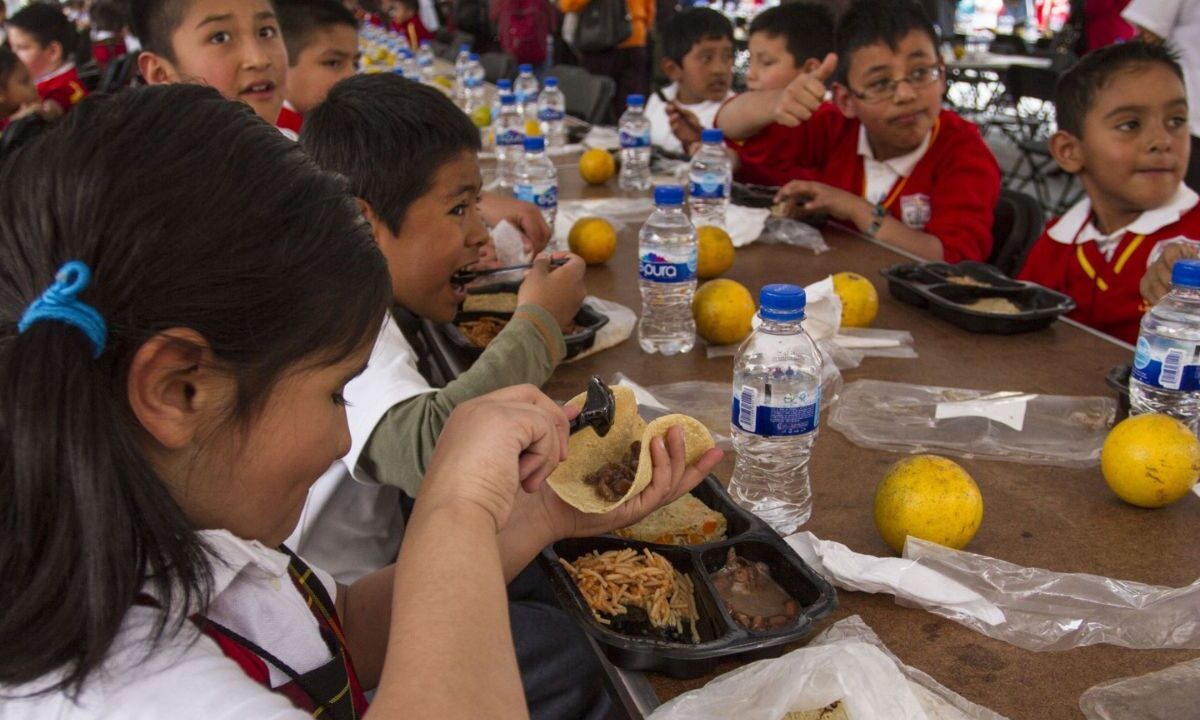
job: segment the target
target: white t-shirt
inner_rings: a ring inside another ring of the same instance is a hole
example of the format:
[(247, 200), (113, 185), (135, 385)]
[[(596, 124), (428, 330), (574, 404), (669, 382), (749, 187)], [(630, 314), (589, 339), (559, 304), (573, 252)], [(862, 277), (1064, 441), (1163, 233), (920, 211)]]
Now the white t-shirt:
[[(89, 678), (76, 702), (60, 692), (35, 697), (0, 701), (0, 720), (163, 720), (211, 720), (255, 718), (265, 720), (304, 720), (312, 716), (292, 705), (288, 699), (252, 680), (236, 662), (226, 657), (215, 642), (186, 621), (179, 633), (165, 639), (148, 655), (149, 640), (160, 609), (135, 605), (130, 609), (104, 662)], [(247, 541), (223, 530), (198, 533), (212, 552), (213, 596), (207, 616), (258, 644), (300, 673), (309, 672), (332, 659), (315, 618), (288, 575), (288, 556), (254, 541)], [(327, 574), (315, 568), (314, 574), (334, 598), (337, 587)], [(286, 683), (289, 678), (269, 663), (271, 687)], [(4, 696), (28, 694), (38, 685), (0, 688)]]
[[(647, 99), (645, 114), (651, 124), (651, 143), (671, 152), (680, 153), (686, 152), (680, 142), (671, 131), (670, 124), (666, 111), (666, 106), (656, 93), (651, 93)], [(695, 114), (705, 129), (713, 128), (714, 118), (725, 100), (720, 101), (706, 101), (696, 104), (682, 106)], [(677, 84), (671, 84), (661, 90), (668, 100), (674, 100), (678, 89)], [(730, 91), (725, 98), (731, 97), (734, 93)]]
[(394, 562), (402, 535), (403, 523), (399, 503), (400, 489), (371, 482), (369, 478), (353, 478), (351, 473), (377, 424), (392, 407), (419, 394), (435, 391), (418, 371), (415, 353), (390, 313), (372, 351), (366, 370), (346, 386), (344, 394), (348, 403), (347, 414), (352, 444), (350, 453), (331, 467), (311, 488), (297, 527), (285, 544), (300, 556), (311, 558), (340, 582), (348, 584), (368, 573)]
[(866, 128), (860, 125), (857, 153), (863, 157), (866, 182), (865, 199), (874, 204), (882, 203), (900, 178), (909, 177), (926, 152), (931, 142), (932, 130), (916, 149), (905, 155), (883, 161), (876, 160), (868, 138)]
[(1188, 103), (1192, 110), (1189, 123), (1191, 135), (1200, 137), (1200, 104), (1200, 44), (1195, 41), (1200, 32), (1200, 0), (1132, 0), (1122, 13), (1123, 20), (1146, 29), (1167, 41), (1179, 54), (1184, 74)]

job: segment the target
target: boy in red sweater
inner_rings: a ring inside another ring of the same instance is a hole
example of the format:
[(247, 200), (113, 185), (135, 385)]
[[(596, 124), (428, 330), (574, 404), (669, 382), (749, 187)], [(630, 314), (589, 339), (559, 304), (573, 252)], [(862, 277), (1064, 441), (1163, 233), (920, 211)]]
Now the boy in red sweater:
[(1145, 283), (1149, 295), (1161, 295), (1164, 289), (1154, 278), (1169, 276), (1171, 264), (1180, 257), (1193, 255), (1191, 239), (1200, 239), (1200, 197), (1182, 183), (1190, 157), (1187, 98), (1181, 69), (1170, 50), (1141, 41), (1111, 46), (1087, 55), (1060, 79), (1056, 95), (1058, 129), (1049, 145), (1057, 163), (1067, 172), (1078, 175), (1088, 196), (1050, 225), (1034, 247), (1019, 277), (1071, 295), (1078, 305), (1069, 317), (1130, 343), (1136, 341), (1142, 315), (1149, 306), (1140, 289)]
[[(783, 90), (749, 92), (730, 101), (718, 114), (717, 123), (740, 156), (776, 158), (772, 165), (754, 164), (761, 174), (738, 179), (784, 186), (777, 199), (799, 215), (828, 215), (872, 237), (933, 261), (987, 260), (991, 250), (991, 226), (1000, 186), (1000, 168), (974, 126), (940, 106), (946, 82), (933, 27), (919, 6), (907, 0), (857, 0), (839, 20), (835, 41), (838, 55), (829, 55), (814, 72), (800, 74)], [(826, 102), (825, 81), (834, 76), (833, 103)]]
[(274, 0), (288, 53), (287, 98), (276, 122), (280, 128), (299, 134), (304, 116), (324, 100), (334, 85), (356, 73), (359, 58), (358, 23), (352, 12), (336, 0)]
[(69, 56), (77, 41), (77, 32), (58, 5), (36, 3), (26, 7), (11, 17), (7, 22), (8, 42), (14, 53), (18, 56), (34, 77), (38, 93), (46, 110), (53, 115), (65, 114), (88, 95)]

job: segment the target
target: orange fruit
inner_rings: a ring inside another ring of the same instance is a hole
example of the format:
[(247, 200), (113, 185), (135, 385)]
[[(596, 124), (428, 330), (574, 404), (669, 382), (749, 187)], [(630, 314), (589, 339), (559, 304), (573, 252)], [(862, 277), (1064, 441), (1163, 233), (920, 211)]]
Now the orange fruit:
[(698, 334), (712, 345), (727, 345), (743, 341), (751, 332), (751, 321), (756, 311), (754, 298), (746, 287), (731, 279), (716, 279), (703, 284), (696, 292), (693, 299), (692, 310)]
[(611, 153), (599, 148), (592, 148), (583, 153), (580, 158), (579, 167), (581, 177), (589, 184), (596, 185), (605, 183), (615, 174), (616, 166), (615, 161)]
[(716, 277), (724, 273), (733, 265), (735, 250), (730, 236), (724, 229), (713, 226), (702, 226), (697, 229), (698, 243), (698, 257), (697, 274), (700, 279), (707, 279)]
[(845, 327), (858, 328), (869, 327), (877, 315), (879, 304), (879, 297), (873, 285), (867, 278), (852, 272), (842, 272), (834, 275), (832, 279), (834, 288), (842, 303), (841, 325)]
[(584, 217), (575, 222), (568, 234), (568, 243), (570, 251), (583, 258), (588, 265), (595, 265), (604, 263), (612, 256), (615, 250), (617, 241), (616, 231), (610, 223), (602, 218), (592, 217)]
[(911, 536), (960, 550), (969, 543), (981, 524), (983, 516), (983, 499), (978, 487), (969, 474), (958, 464), (946, 458), (934, 455), (917, 455), (900, 460), (891, 467), (878, 487), (874, 499), (874, 519), (879, 534), (898, 554), (902, 554), (906, 536)]
[(1101, 470), (1108, 485), (1123, 501), (1139, 507), (1156, 508), (1175, 502), (1188, 494), (1200, 475), (1200, 443), (1192, 432), (1179, 420), (1163, 414), (1144, 414), (1125, 419), (1110, 431), (1102, 447)]

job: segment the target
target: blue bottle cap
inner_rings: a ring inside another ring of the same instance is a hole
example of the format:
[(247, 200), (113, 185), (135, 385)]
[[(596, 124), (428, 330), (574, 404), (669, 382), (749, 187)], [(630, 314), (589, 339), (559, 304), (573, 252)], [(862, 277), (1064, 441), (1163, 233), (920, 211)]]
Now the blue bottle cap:
[(516, 100), (515, 95), (511, 93), (502, 93), (499, 98), (501, 106), (507, 106), (514, 105)]
[(473, 52), (469, 54), (468, 58), (470, 62), (478, 62), (479, 60), (479, 54)]
[(714, 129), (706, 129), (702, 130), (702, 142), (707, 143), (723, 143), (724, 139), (723, 132), (722, 130), (713, 128)]
[(684, 195), (683, 187), (679, 185), (659, 185), (654, 188), (654, 196), (655, 204), (661, 206), (679, 206), (683, 205)]
[(632, 94), (627, 97), (627, 106), (645, 106), (645, 96), (638, 94)]
[(760, 293), (760, 305), (759, 314), (764, 320), (785, 321), (794, 321), (805, 318), (806, 292), (802, 287), (789, 284), (771, 284), (763, 287)]
[(546, 87), (558, 87), (558, 81), (557, 77), (553, 76), (548, 76), (543, 79), (543, 85)]
[(401, 48), (399, 52), (400, 56), (405, 59), (411, 59), (413, 56), (412, 52), (406, 48)]
[(468, 43), (462, 43), (459, 48), (460, 52), (468, 52), (469, 54), (470, 48), (470, 44)]
[(527, 151), (534, 151), (539, 152), (544, 151), (545, 147), (544, 142), (544, 138), (540, 136), (533, 136), (524, 138), (524, 149)]
[(530, 64), (521, 64), (518, 68), (519, 73), (533, 73), (533, 66)]
[(419, 41), (419, 46), (422, 47), (429, 47), (431, 43), (432, 42), (428, 39), (423, 39)]
[(502, 78), (497, 81), (496, 85), (499, 90), (511, 90), (513, 83), (511, 79)]
[(1173, 265), (1171, 282), (1173, 286), (1197, 289), (1200, 289), (1200, 260), (1194, 259), (1180, 259)]

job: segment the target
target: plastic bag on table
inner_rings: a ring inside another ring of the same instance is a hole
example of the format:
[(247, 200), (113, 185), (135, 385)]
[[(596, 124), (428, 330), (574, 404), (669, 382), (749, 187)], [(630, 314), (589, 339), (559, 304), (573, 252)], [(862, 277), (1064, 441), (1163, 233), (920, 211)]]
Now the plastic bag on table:
[(867, 625), (856, 616), (838, 622), (804, 648), (773, 659), (756, 662), (716, 678), (701, 689), (688, 692), (657, 708), (649, 720), (724, 720), (735, 717), (741, 720), (781, 720), (787, 713), (817, 710), (840, 700), (847, 715), (856, 720), (1003, 720), (999, 716), (975, 705), (946, 689), (923, 673), (904, 666), (891, 655)]
[(1194, 659), (1145, 675), (1118, 679), (1099, 684), (1084, 692), (1079, 701), (1080, 709), (1089, 720), (1126, 720), (1133, 717), (1142, 720), (1172, 720), (1194, 716), (1200, 705), (1200, 659)]
[(861, 379), (846, 386), (841, 400), (828, 422), (859, 446), (910, 453), (937, 452), (973, 457), (1069, 467), (1089, 467), (1097, 464), (1105, 437), (1116, 416), (1117, 404), (1113, 398), (1056, 396), (927, 386)]
[[(998, 559), (952, 549), (909, 536), (903, 556), (916, 561), (918, 565), (964, 585), (1004, 612), (1005, 621), (992, 625), (973, 614), (935, 606), (921, 606), (928, 611), (962, 624), (987, 636), (1033, 651), (1056, 651), (1101, 643), (1136, 649), (1200, 649), (1200, 581), (1181, 588), (1168, 588), (1080, 573), (1064, 573), (1015, 565)], [(899, 604), (914, 604), (898, 599)]]
[(815, 254), (819, 254), (830, 249), (819, 230), (811, 225), (795, 219), (772, 216), (766, 219), (759, 241), (768, 244), (786, 244), (811, 250)]

